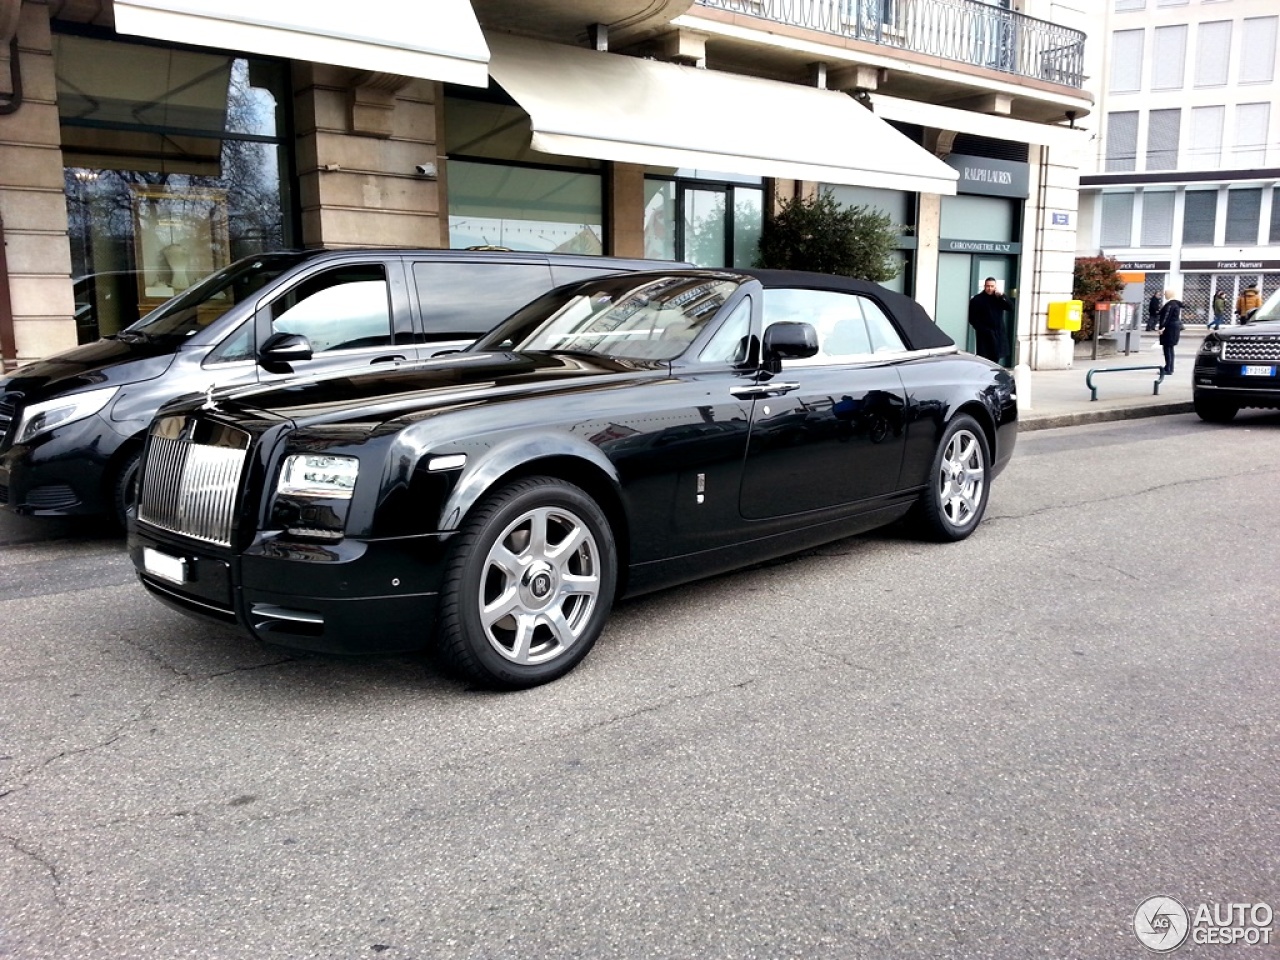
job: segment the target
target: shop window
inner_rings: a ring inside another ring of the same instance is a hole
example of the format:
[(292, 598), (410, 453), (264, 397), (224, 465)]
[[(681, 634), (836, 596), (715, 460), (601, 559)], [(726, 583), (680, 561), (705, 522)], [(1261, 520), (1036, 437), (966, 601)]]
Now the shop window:
[(1280, 244), (1280, 188), (1273, 188), (1270, 218), (1269, 244)]
[(912, 260), (916, 246), (915, 228), (916, 220), (917, 194), (886, 189), (841, 185), (823, 184), (820, 189), (830, 191), (837, 202), (844, 207), (864, 206), (888, 217), (901, 232), (898, 249), (891, 252), (890, 257), (897, 265), (898, 271), (893, 278), (882, 283), (886, 287), (902, 293), (910, 293)]
[(603, 253), (603, 215), (601, 178), (596, 172), (530, 167), (500, 163), (449, 160), (449, 213), (450, 247), (496, 246), (512, 250), (594, 254)]
[(749, 267), (756, 261), (763, 222), (763, 191), (759, 185), (676, 177), (668, 179), (651, 176), (645, 179), (644, 249), (646, 257), (685, 260), (704, 267)]
[(208, 274), (239, 258), (293, 245), (293, 205), (288, 192), (291, 164), (283, 113), (289, 98), (286, 65), (275, 61), (59, 33), (52, 38), (74, 279), (85, 294), (77, 303), (78, 335), (83, 342), (116, 332)]

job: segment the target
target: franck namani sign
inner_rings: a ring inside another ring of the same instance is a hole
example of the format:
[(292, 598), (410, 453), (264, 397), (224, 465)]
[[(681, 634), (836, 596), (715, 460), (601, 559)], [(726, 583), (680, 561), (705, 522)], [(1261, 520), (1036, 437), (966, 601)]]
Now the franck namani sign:
[(945, 162), (960, 173), (956, 191), (961, 194), (976, 194), (1026, 199), (1029, 195), (1029, 164), (1025, 163), (957, 154), (952, 154), (944, 158)]

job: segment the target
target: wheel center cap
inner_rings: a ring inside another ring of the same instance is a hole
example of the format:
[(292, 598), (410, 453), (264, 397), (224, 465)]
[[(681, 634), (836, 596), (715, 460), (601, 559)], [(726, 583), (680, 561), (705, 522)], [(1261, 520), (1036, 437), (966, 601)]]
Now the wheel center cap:
[(529, 567), (524, 573), (522, 579), (522, 586), (528, 598), (535, 604), (543, 604), (553, 595), (557, 586), (558, 579), (553, 568), (543, 563), (538, 563)]

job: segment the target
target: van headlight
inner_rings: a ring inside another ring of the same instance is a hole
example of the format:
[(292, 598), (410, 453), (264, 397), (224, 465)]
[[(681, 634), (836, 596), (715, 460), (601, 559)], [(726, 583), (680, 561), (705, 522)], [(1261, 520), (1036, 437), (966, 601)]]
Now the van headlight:
[(290, 455), (285, 461), (277, 489), (278, 494), (288, 497), (339, 499), (351, 500), (359, 469), (359, 460), (353, 457), (316, 454)]
[(57, 427), (92, 416), (106, 407), (118, 392), (119, 387), (107, 387), (40, 402), (25, 408), (14, 443), (24, 443)]

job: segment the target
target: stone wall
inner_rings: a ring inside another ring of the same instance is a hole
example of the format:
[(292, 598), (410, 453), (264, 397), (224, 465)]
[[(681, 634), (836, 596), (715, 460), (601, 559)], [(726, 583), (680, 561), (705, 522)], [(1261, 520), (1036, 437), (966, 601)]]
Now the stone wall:
[[(0, 117), (0, 218), (4, 225), (8, 277), (0, 277), (8, 286), (13, 313), (13, 330), (18, 362), (30, 361), (76, 345), (70, 277), (71, 264), (48, 5), (28, 0), (21, 7), (17, 35), (23, 96), (17, 111)], [(8, 46), (0, 56), (0, 75), (6, 88), (9, 82)]]

